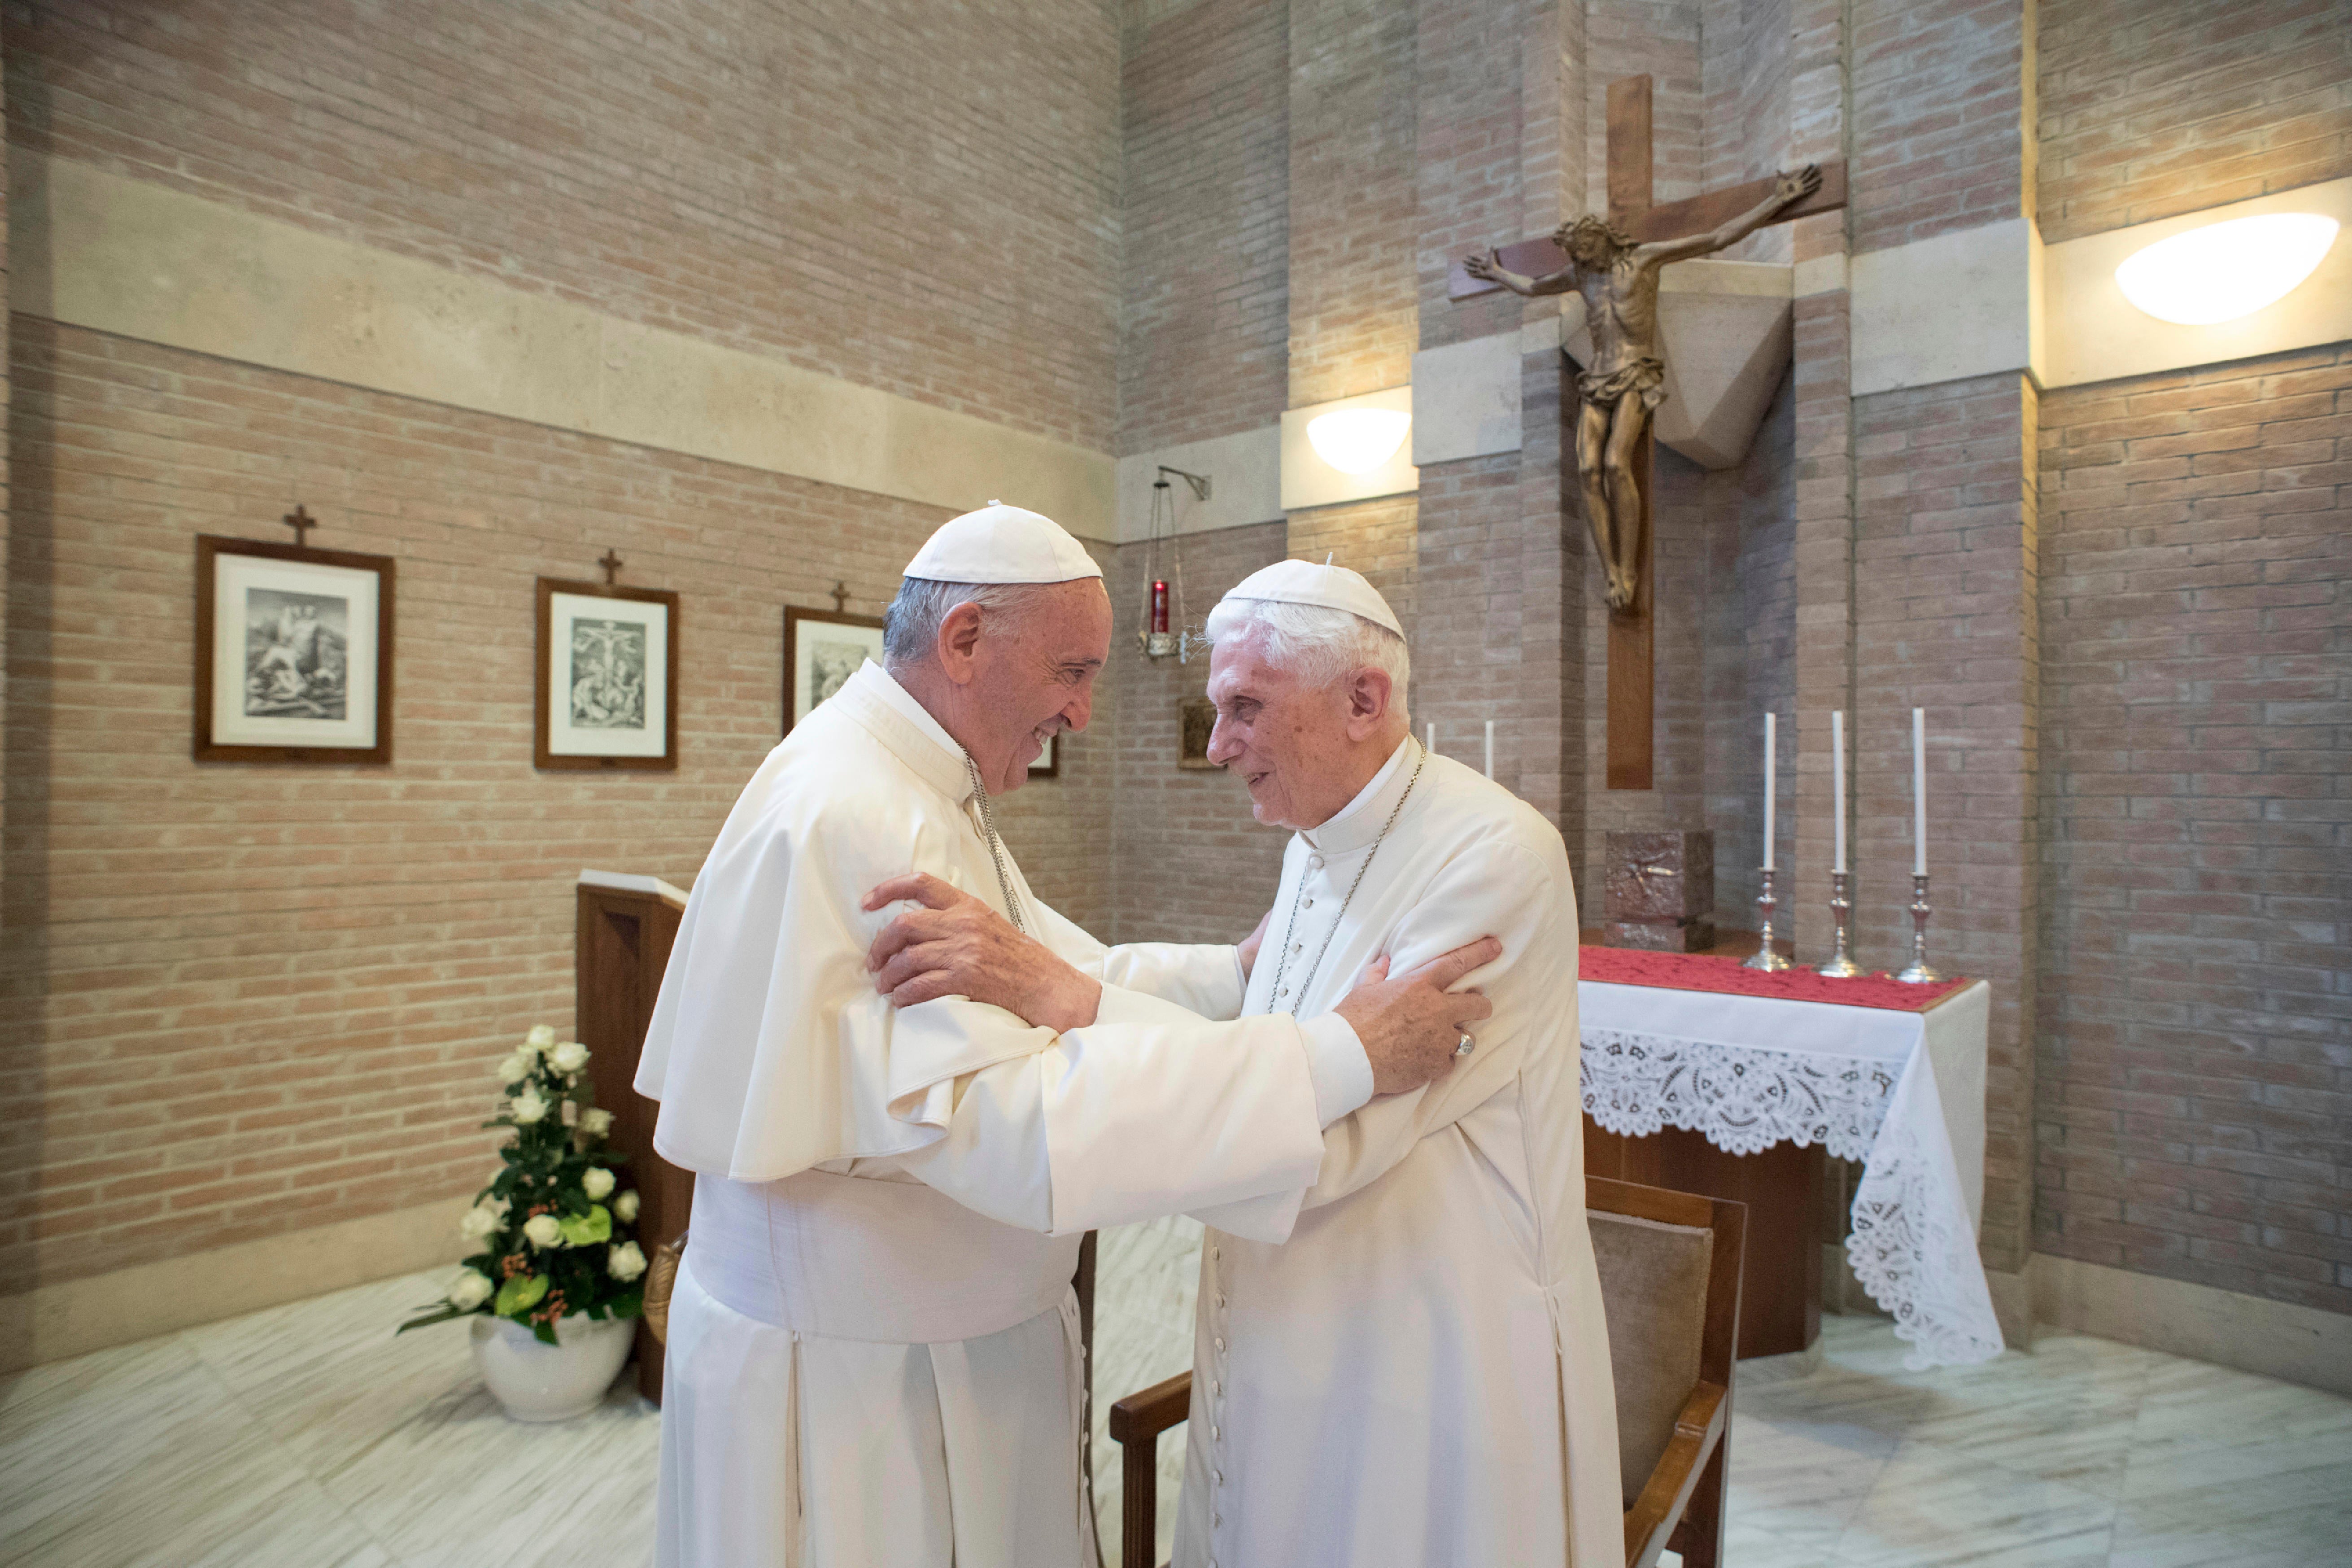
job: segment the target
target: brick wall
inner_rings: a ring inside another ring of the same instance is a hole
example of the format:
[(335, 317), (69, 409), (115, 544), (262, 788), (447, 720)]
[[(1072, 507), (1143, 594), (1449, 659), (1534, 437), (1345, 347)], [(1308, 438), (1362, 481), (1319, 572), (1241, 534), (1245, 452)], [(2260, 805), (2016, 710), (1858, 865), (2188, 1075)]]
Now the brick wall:
[[(1706, 99), (1705, 187), (1711, 189), (1766, 177), (1790, 164), (1790, 68), (1793, 42), (1790, 0), (1705, 0), (1702, 33), (1702, 81)], [(1787, 225), (1766, 227), (1721, 255), (1725, 259), (1787, 261), (1792, 237)]]
[(16, 1), (5, 12), (11, 141), (334, 235), (1085, 445), (1113, 449), (1118, 286), (1119, 35), (1116, 7), (1086, 0), (980, 0), (956, 6), (804, 0), (782, 14), (747, 0), (716, 0), (689, 11), (588, 0), (512, 6), (433, 0), (394, 6), (320, 6), (294, 0), (200, 0), (163, 8), (131, 0)]
[[(1242, 784), (1223, 772), (1180, 769), (1179, 709), (1182, 700), (1205, 692), (1208, 658), (1146, 659), (1136, 647), (1144, 582), (1145, 549), (1132, 544), (1119, 550), (1113, 683), (1119, 710), (1112, 941), (1236, 942), (1244, 937), (1274, 900), (1287, 832), (1256, 825)], [(1284, 524), (1275, 523), (1188, 536), (1181, 544), (1189, 614), (1195, 623), (1240, 579), (1284, 556)]]
[(1287, 9), (1281, 0), (1205, 0), (1139, 34), (1124, 66), (1124, 316), (1119, 363), (1119, 451), (1135, 452), (1263, 426), (1277, 420), (1287, 395), (1289, 175)]
[(2026, 163), (2027, 7), (2015, 0), (1857, 0), (1851, 14), (1853, 149), (1850, 176), (1852, 244), (1856, 252), (1872, 251), (2013, 217), (2030, 210)]
[(2054, 242), (2352, 174), (2352, 22), (2340, 0), (2267, 0), (2252, 6), (2226, 0), (2042, 0), (2039, 9), (2039, 220), (2044, 240)]
[(1415, 247), (1415, 7), (1404, 0), (1290, 0), (1288, 406), (1296, 407), (1401, 385), (1410, 379), (1410, 357), (1418, 342)]
[(2041, 427), (2044, 744), (2039, 1175), (2032, 1237), (2042, 1251), (2331, 1310), (2352, 1312), (2352, 1240), (2343, 1195), (2351, 1185), (2352, 906), (2345, 873), (2352, 843), (2352, 346), (2338, 346), (2063, 391), (2044, 397)]
[[(1796, 624), (1793, 379), (1785, 379), (1739, 468), (1706, 475), (1707, 561), (1703, 690), (1705, 822), (1715, 832), (1717, 923), (1724, 929), (1754, 929), (1762, 852), (1762, 717), (1768, 710), (1780, 715), (1777, 831), (1780, 863), (1786, 864), (1796, 799), (1795, 744)], [(1786, 903), (1776, 912), (1776, 931), (1786, 936)], [(1785, 900), (1791, 886), (1782, 879), (1775, 890)]]
[[(854, 609), (878, 611), (909, 552), (944, 515), (932, 509), (252, 368), (17, 316), (13, 339), (16, 486), (9, 605), (5, 1084), (10, 1148), (0, 1270), (19, 1288), (432, 1200), (479, 1183), (490, 1146), (479, 1129), (492, 1055), (532, 1022), (568, 1023), (572, 994), (572, 878), (589, 865), (690, 880), (741, 784), (781, 732), (782, 608), (827, 605), (833, 579), (845, 578)], [(389, 766), (194, 765), (188, 757), (194, 535), (283, 536), (276, 519), (298, 497), (322, 521), (318, 543), (398, 558), (398, 725)], [(539, 773), (530, 764), (535, 576), (588, 577), (607, 544), (627, 558), (626, 581), (681, 594), (680, 770), (621, 777)]]

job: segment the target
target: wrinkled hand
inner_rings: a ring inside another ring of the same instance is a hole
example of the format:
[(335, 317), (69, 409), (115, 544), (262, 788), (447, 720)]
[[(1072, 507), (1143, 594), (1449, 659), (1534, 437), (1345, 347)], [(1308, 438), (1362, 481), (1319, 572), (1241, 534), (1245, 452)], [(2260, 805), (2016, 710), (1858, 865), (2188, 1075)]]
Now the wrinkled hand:
[(1270, 907), (1251, 934), (1239, 944), (1237, 949), (1244, 979), (1245, 984), (1253, 971), (1255, 959), (1262, 946), (1273, 911)]
[(915, 873), (884, 881), (867, 894), (862, 907), (870, 912), (896, 901), (911, 900), (924, 907), (898, 914), (879, 933), (866, 958), (877, 989), (901, 1008), (952, 994), (1003, 1007), (1033, 1025), (1061, 1032), (1092, 1024), (1097, 1016), (1101, 985), (1021, 931), (984, 901), (927, 874)]
[(1812, 194), (1821, 187), (1822, 176), (1818, 164), (1808, 164), (1801, 170), (1780, 175), (1774, 195), (1780, 205), (1785, 205)]
[(1376, 1097), (1404, 1092), (1429, 1083), (1454, 1064), (1464, 1025), (1491, 1016), (1492, 1004), (1476, 991), (1452, 993), (1445, 989), (1501, 955), (1502, 943), (1489, 936), (1444, 954), (1399, 977), (1389, 978), (1389, 961), (1384, 955), (1369, 967), (1356, 987), (1333, 1009), (1354, 1028), (1371, 1065)]

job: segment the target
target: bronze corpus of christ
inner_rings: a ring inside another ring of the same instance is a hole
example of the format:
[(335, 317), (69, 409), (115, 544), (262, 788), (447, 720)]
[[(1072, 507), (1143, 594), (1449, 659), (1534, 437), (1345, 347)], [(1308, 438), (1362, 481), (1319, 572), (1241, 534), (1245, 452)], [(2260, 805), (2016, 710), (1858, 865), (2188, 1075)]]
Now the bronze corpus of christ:
[(1643, 481), (1635, 459), (1654, 411), (1665, 396), (1657, 322), (1660, 270), (1670, 263), (1712, 254), (1736, 244), (1822, 185), (1820, 169), (1811, 165), (1779, 177), (1770, 195), (1754, 207), (1707, 231), (1684, 237), (1639, 244), (1601, 216), (1588, 214), (1558, 230), (1553, 237), (1570, 265), (1537, 279), (1506, 269), (1493, 250), (1464, 259), (1467, 275), (1531, 298), (1577, 291), (1584, 300), (1586, 327), (1593, 346), (1592, 363), (1576, 378), (1580, 403), (1574, 447), (1585, 514), (1605, 570), (1604, 597), (1612, 611), (1634, 606), (1643, 556)]

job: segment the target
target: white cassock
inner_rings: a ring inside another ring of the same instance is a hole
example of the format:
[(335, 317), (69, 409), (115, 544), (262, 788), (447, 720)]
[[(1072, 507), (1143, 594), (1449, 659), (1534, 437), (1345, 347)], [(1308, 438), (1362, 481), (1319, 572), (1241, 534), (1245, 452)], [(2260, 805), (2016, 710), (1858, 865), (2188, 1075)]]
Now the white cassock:
[[(1181, 1568), (1538, 1564), (1614, 1568), (1624, 1554), (1614, 1400), (1601, 1298), (1584, 1213), (1577, 1012), (1577, 912), (1561, 836), (1532, 809), (1468, 767), (1432, 755), (1337, 928), (1342, 903), (1423, 752), (1409, 739), (1347, 809), (1289, 844), (1265, 945), (1252, 972), (1244, 1014), (1327, 1008), (1382, 952), (1398, 973), (1490, 933), (1505, 942), (1503, 959), (1468, 978), (1494, 1002), (1493, 1017), (1471, 1026), (1475, 1052), (1426, 1089), (1370, 1103), (1328, 1128), (1319, 1176), (1305, 1193), (1205, 1214), (1195, 1361), (1176, 1558)], [(1286, 1245), (1248, 1238), (1278, 1232), (1297, 1209)]]
[(865, 955), (893, 911), (862, 912), (865, 894), (888, 877), (925, 870), (1006, 909), (960, 747), (880, 667), (868, 663), (772, 752), (736, 804), (693, 888), (646, 1038), (635, 1089), (662, 1101), (655, 1148), (698, 1176), (690, 1234), (668, 1323), (656, 1562), (677, 1568), (1074, 1568), (1095, 1558), (1079, 1476), (1083, 1389), (1072, 1279), (1084, 1230), (1305, 1186), (1324, 1158), (1321, 1127), (1370, 1098), (1371, 1072), (1352, 1030), (1339, 1018), (1231, 1020), (1242, 1002), (1241, 973), (1231, 947), (1103, 946), (1035, 900), (1006, 853), (1005, 873), (1030, 931), (1104, 984), (1097, 1024), (1057, 1036), (998, 1008), (951, 997), (898, 1012), (875, 990)]

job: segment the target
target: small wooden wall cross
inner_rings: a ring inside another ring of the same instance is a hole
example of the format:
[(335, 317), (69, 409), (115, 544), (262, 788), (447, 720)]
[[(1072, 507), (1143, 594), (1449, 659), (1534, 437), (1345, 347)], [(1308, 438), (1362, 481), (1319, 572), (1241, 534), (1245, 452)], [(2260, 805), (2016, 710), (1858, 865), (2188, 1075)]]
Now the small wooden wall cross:
[(836, 615), (845, 613), (845, 601), (848, 596), (844, 581), (837, 580), (835, 588), (829, 592), (835, 601)]
[(604, 570), (607, 586), (616, 584), (617, 573), (625, 563), (614, 549), (608, 547), (607, 552), (596, 563)]
[(283, 516), (281, 521), (295, 531), (297, 539), (297, 548), (307, 548), (307, 532), (318, 525), (317, 521), (308, 514), (304, 506), (298, 502), (296, 509), (291, 512)]

